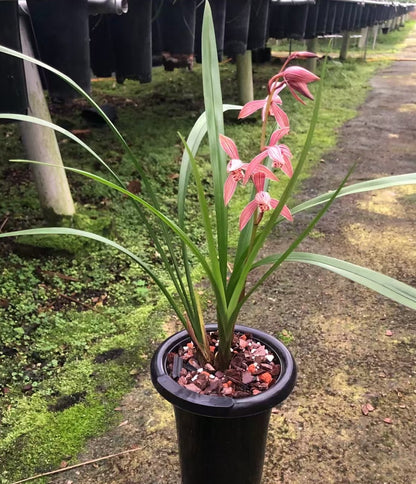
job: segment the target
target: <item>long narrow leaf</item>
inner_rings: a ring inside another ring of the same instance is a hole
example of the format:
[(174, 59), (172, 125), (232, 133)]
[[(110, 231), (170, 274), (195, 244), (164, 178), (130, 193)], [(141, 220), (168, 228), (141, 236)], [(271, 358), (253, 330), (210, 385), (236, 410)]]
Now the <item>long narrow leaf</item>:
[[(212, 282), (214, 291), (219, 297), (217, 300), (217, 309), (221, 311), (222, 314), (225, 314), (225, 290), (221, 275), (217, 252), (210, 218), (209, 211), (197, 164), (193, 154), (183, 138), (181, 137), (187, 151), (192, 169), (193, 176), (195, 180), (199, 203), (202, 222), (204, 227), (211, 264), (213, 278)], [(193, 327), (194, 331), (198, 331), (201, 329)]]
[[(178, 190), (178, 215), (179, 225), (182, 226), (184, 220), (186, 196), (189, 181), (190, 167), (190, 163), (188, 151), (184, 150), (181, 162)], [(186, 140), (187, 145), (194, 156), (196, 156), (201, 143), (207, 132), (207, 125), (206, 114), (204, 111), (196, 121)], [(223, 104), (223, 112), (230, 110), (240, 110), (242, 106), (227, 104)]]
[[(343, 276), (351, 280), (367, 287), (391, 299), (412, 309), (416, 309), (416, 288), (375, 271), (344, 261), (334, 258), (318, 254), (299, 252), (294, 252), (287, 257), (286, 262), (300, 262), (315, 265)], [(264, 258), (256, 262), (253, 267), (257, 267), (272, 264), (281, 257), (281, 254), (276, 254)]]
[(210, 5), (207, 1), (205, 5), (201, 40), (202, 46), (202, 69), (203, 87), (209, 144), (210, 150), (213, 179), (216, 220), (217, 229), (218, 251), (219, 259), (224, 286), (226, 282), (227, 272), (228, 237), (228, 230), (227, 209), (223, 201), (223, 189), (226, 177), (226, 170), (225, 155), (219, 144), (219, 134), (224, 133), (221, 87), (218, 63), (218, 56), (215, 38), (215, 33)]
[(336, 198), (336, 196), (345, 184), (354, 169), (354, 165), (349, 171), (338, 188), (333, 194), (332, 196), (321, 209), (318, 213), (302, 232), (296, 238), (289, 246), (284, 253), (281, 254), (280, 258), (275, 261), (271, 266), (250, 289), (250, 291), (242, 298), (240, 300), (235, 310), (231, 320), (235, 319), (243, 305), (249, 298), (265, 281), (290, 255), (308, 235), (327, 211)]
[[(336, 198), (340, 198), (347, 195), (355, 194), (375, 190), (383, 189), (391, 187), (416, 184), (416, 173), (408, 173), (410, 174), (405, 174), (379, 178), (380, 179), (371, 180), (358, 183), (344, 187), (338, 194)], [(291, 209), (292, 215), (326, 202), (332, 195), (335, 191), (330, 191), (330, 192), (320, 195), (304, 202)]]
[(123, 183), (117, 175), (105, 162), (97, 153), (78, 137), (69, 131), (65, 129), (60, 126), (48, 121), (35, 117), (28, 115), (17, 114), (7, 113), (0, 113), (0, 119), (5, 119), (18, 121), (22, 122), (26, 122), (49, 128), (64, 135), (65, 136), (74, 141), (89, 153), (102, 165), (106, 168), (118, 183), (119, 183), (122, 187)]
[[(159, 219), (165, 226), (169, 228), (185, 243), (201, 264), (210, 280), (214, 281), (210, 267), (201, 252), (188, 236), (178, 225), (148, 202), (124, 188), (119, 186), (112, 182), (92, 173), (72, 167), (64, 167), (56, 165), (51, 165), (85, 176), (113, 189), (127, 196), (137, 202), (144, 207)], [(31, 160), (14, 160), (36, 164), (45, 165), (45, 163)]]

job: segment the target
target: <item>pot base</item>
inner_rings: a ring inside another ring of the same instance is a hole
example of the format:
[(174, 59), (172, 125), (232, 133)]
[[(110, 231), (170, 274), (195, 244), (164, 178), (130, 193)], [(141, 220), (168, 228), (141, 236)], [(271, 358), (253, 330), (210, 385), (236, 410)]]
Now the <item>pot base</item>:
[(182, 484), (229, 484), (233, 483), (244, 484), (260, 484), (261, 480), (268, 426), (271, 412), (270, 410), (252, 416), (229, 419), (208, 417), (204, 417), (187, 412), (175, 407), (175, 411), (182, 475)]

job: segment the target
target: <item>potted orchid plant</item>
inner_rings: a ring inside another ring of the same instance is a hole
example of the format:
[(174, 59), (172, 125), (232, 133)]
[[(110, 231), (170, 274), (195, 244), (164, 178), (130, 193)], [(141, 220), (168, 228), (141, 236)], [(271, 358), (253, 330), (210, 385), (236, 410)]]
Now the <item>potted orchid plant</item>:
[[(1, 114), (0, 118), (41, 124), (55, 129), (80, 145), (106, 168), (112, 180), (79, 169), (65, 168), (94, 180), (129, 197), (137, 207), (137, 215), (153, 241), (171, 281), (168, 287), (150, 264), (118, 243), (93, 233), (63, 227), (30, 229), (0, 234), (0, 238), (34, 234), (62, 234), (86, 237), (106, 244), (121, 251), (139, 265), (155, 282), (184, 326), (184, 331), (166, 340), (155, 353), (151, 366), (152, 380), (158, 391), (174, 405), (177, 422), (183, 483), (233, 482), (255, 484), (260, 483), (270, 409), (286, 398), (295, 385), (296, 367), (290, 352), (281, 342), (259, 330), (237, 326), (239, 313), (255, 291), (284, 261), (297, 261), (320, 266), (367, 286), (396, 301), (416, 309), (416, 289), (374, 271), (332, 258), (316, 254), (296, 252), (296, 248), (315, 226), (334, 200), (348, 194), (416, 182), (416, 174), (396, 176), (345, 186), (348, 175), (337, 189), (289, 209), (290, 196), (303, 169), (317, 119), (322, 84), (318, 92), (308, 135), (302, 153), (293, 167), (291, 150), (282, 140), (290, 131), (289, 118), (282, 108), (281, 90), (287, 89), (301, 103), (313, 97), (307, 85), (320, 78), (291, 61), (316, 56), (307, 52), (296, 52), (290, 55), (278, 73), (269, 80), (266, 99), (249, 102), (244, 107), (222, 104), (215, 34), (208, 0), (205, 9), (202, 36), (202, 68), (205, 109), (186, 140), (181, 136), (184, 148), (178, 186), (178, 217), (176, 222), (164, 213), (150, 182), (140, 164), (116, 127), (88, 94), (68, 77), (50, 66), (5, 47), (0, 47), (0, 51), (39, 65), (61, 77), (98, 110), (133, 162), (143, 183), (146, 198), (130, 192), (118, 176), (97, 153), (73, 134), (54, 124), (27, 115)], [(224, 133), (223, 112), (227, 110), (240, 110), (239, 118), (244, 118), (260, 110), (262, 127), (258, 153), (248, 164), (240, 159), (237, 143)], [(285, 252), (265, 257), (260, 252), (267, 237), (278, 224), (292, 220), (297, 213), (321, 205), (320, 209), (296, 239), (289, 244)], [(195, 183), (207, 248), (199, 248), (186, 232), (186, 198), (191, 174)], [(229, 250), (228, 205), (240, 185), (252, 185), (251, 196), (240, 216), (239, 225), (240, 233), (236, 250)], [(195, 262), (202, 267), (214, 297), (217, 318), (214, 325), (205, 324), (201, 305), (193, 276)], [(212, 174), (214, 207), (210, 207), (203, 185), (197, 155), (200, 144), (207, 133)], [(279, 201), (270, 195), (268, 185), (278, 182), (278, 174), (289, 179)], [(246, 287), (247, 278), (258, 268), (264, 268), (250, 289)], [(172, 237), (180, 242), (180, 256)], [(245, 465), (229, 465), (237, 460)], [(214, 464), (208, 462), (207, 455), (212, 457)]]

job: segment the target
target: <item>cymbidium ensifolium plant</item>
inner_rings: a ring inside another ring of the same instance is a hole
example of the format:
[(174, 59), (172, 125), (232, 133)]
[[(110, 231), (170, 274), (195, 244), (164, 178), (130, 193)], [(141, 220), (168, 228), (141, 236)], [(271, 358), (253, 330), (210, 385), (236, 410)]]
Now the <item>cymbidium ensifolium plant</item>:
[[(163, 293), (199, 350), (199, 359), (212, 362), (219, 370), (228, 367), (231, 354), (230, 349), (235, 324), (243, 307), (250, 302), (250, 297), (283, 262), (300, 262), (325, 268), (366, 286), (404, 305), (416, 309), (416, 289), (396, 280), (366, 268), (333, 258), (311, 253), (297, 252), (296, 248), (313, 228), (334, 200), (345, 195), (400, 185), (416, 183), (416, 173), (381, 178), (346, 186), (347, 175), (341, 185), (334, 190), (289, 208), (291, 194), (304, 167), (317, 119), (323, 83), (319, 87), (305, 145), (296, 163), (288, 146), (282, 142), (290, 130), (289, 118), (282, 107), (281, 91), (285, 90), (295, 97), (300, 108), (305, 98), (314, 99), (307, 84), (319, 80), (317, 76), (292, 62), (315, 55), (307, 52), (297, 52), (290, 55), (280, 71), (269, 80), (266, 98), (247, 103), (244, 107), (222, 104), (220, 80), (214, 28), (208, 0), (205, 8), (202, 35), (202, 70), (205, 111), (198, 119), (186, 140), (181, 136), (184, 148), (178, 184), (177, 220), (165, 214), (142, 166), (115, 126), (90, 96), (68, 77), (51, 67), (5, 47), (0, 47), (0, 51), (36, 63), (64, 79), (99, 112), (121, 144), (134, 165), (142, 182), (144, 196), (140, 197), (126, 189), (125, 184), (97, 153), (73, 134), (58, 126), (30, 116), (1, 113), (0, 117), (48, 126), (62, 133), (77, 143), (100, 162), (110, 175), (109, 179), (76, 168), (66, 168), (96, 181), (129, 197), (137, 208), (137, 216), (161, 256), (161, 260), (171, 282), (167, 284), (158, 276), (158, 272), (145, 259), (114, 241), (92, 233), (64, 227), (30, 229), (0, 234), (0, 238), (32, 234), (69, 234), (85, 237), (102, 242), (119, 250), (141, 266)], [(244, 118), (261, 110), (262, 129), (257, 153), (252, 160), (241, 161), (237, 141), (228, 137), (223, 125), (223, 112), (227, 110), (239, 110), (239, 117)], [(300, 212), (319, 206), (319, 210), (295, 239), (288, 241), (285, 252), (262, 257), (261, 248), (274, 227), (281, 223), (289, 223)], [(208, 343), (202, 310), (193, 276), (196, 263), (201, 267), (210, 286), (215, 302), (220, 345), (213, 352)], [(203, 247), (199, 247), (191, 238), (187, 231), (186, 214), (186, 197), (191, 176), (197, 191), (200, 214), (206, 241)], [(239, 185), (252, 184), (251, 196), (240, 216), (238, 245), (234, 248), (229, 245), (228, 206)], [(208, 135), (212, 184), (213, 193), (205, 193), (197, 153), (204, 135)], [(287, 176), (286, 186), (278, 200), (269, 195), (268, 186)], [(254, 281), (247, 291), (245, 282), (252, 272)], [(179, 240), (181, 248), (179, 256), (177, 249)], [(41, 159), (31, 163), (42, 163)]]

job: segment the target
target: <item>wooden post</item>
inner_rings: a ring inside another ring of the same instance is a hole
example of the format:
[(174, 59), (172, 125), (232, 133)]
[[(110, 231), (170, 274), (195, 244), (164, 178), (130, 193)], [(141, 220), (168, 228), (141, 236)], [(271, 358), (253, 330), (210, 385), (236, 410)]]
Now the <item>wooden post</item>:
[[(316, 38), (308, 39), (306, 41), (306, 47), (307, 51), (311, 52), (316, 53), (317, 49), (317, 38), (315, 37)], [(306, 68), (310, 71), (314, 73), (316, 72), (317, 62), (317, 58), (308, 58), (306, 61)]]
[(361, 29), (361, 36), (359, 40), (358, 45), (359, 49), (364, 49), (367, 43), (367, 41), (369, 29), (368, 27), (365, 27)]
[[(45, 218), (49, 222), (57, 222), (64, 217), (73, 217), (75, 209), (64, 169), (55, 166), (31, 165), (41, 205)], [(63, 166), (61, 155), (54, 130), (32, 123), (24, 122), (19, 125), (22, 139), (29, 160), (39, 161), (56, 165)], [(24, 66), (29, 104), (28, 111), (29, 115), (51, 122), (51, 118), (42, 88), (37, 66), (29, 62), (24, 62)], [(20, 31), (22, 47), (22, 52), (33, 57), (33, 51), (28, 34), (26, 19), (20, 15)]]
[(349, 44), (350, 36), (350, 32), (348, 31), (344, 31), (343, 34), (342, 39), (342, 43), (340, 53), (339, 59), (344, 61), (347, 59)]
[(379, 25), (377, 24), (376, 23), (373, 27), (373, 42), (372, 47), (373, 51), (375, 49), (377, 36), (378, 35)]
[(251, 50), (247, 50), (244, 54), (238, 54), (236, 57), (237, 79), (238, 90), (239, 96), (239, 102), (243, 105), (250, 101), (254, 99), (253, 85), (252, 70), (252, 57)]

